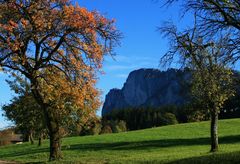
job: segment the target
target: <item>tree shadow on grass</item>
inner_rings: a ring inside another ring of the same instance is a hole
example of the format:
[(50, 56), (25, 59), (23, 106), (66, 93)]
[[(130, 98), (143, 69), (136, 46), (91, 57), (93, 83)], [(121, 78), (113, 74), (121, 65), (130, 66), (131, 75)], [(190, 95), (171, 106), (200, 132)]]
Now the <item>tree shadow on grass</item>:
[[(186, 146), (201, 145), (210, 145), (210, 138), (195, 138), (193, 139), (171, 139), (151, 140), (145, 141), (127, 142), (123, 142), (101, 143), (81, 144), (77, 144), (65, 146), (62, 147), (62, 150), (71, 150), (84, 152), (85, 151), (91, 151), (108, 150), (112, 151), (125, 150), (147, 150), (168, 147)], [(29, 149), (21, 150), (7, 153), (3, 154), (0, 154), (0, 159), (7, 158), (12, 158), (20, 156), (29, 155), (34, 155), (40, 153), (47, 153), (49, 152), (49, 148), (40, 148), (36, 149)], [(219, 139), (219, 143), (221, 144), (225, 144), (236, 143), (240, 142), (240, 135), (235, 135), (237, 136), (230, 136), (220, 137)]]
[(30, 155), (31, 153), (31, 155), (40, 153), (49, 152), (49, 148), (43, 148), (29, 149), (28, 151), (27, 147), (25, 150), (20, 150), (18, 151), (16, 150), (13, 152), (8, 153), (0, 154), (0, 159), (4, 158), (15, 157), (26, 155)]
[[(142, 150), (158, 148), (163, 147), (187, 146), (200, 145), (210, 145), (210, 138), (195, 138), (193, 139), (172, 139), (152, 140), (147, 141), (127, 142), (102, 143), (80, 144), (70, 145), (70, 148), (64, 148), (63, 146), (63, 150), (70, 150), (89, 151), (109, 150)], [(240, 142), (240, 136), (238, 135), (236, 136), (230, 136), (220, 137), (219, 139), (219, 143), (222, 144), (227, 144)]]
[[(225, 153), (215, 153), (202, 156), (198, 157), (194, 157), (178, 160), (166, 163), (167, 164), (239, 164), (240, 162), (240, 151), (235, 151), (237, 152)], [(156, 161), (150, 161), (153, 163), (158, 162)]]

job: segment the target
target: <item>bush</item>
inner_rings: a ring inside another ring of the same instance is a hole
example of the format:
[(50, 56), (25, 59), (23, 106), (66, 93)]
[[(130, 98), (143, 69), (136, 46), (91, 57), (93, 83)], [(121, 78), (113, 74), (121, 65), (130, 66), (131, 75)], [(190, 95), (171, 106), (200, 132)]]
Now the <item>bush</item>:
[(107, 125), (103, 126), (102, 131), (101, 129), (101, 134), (112, 133), (113, 132), (110, 125)]
[(127, 125), (125, 121), (121, 120), (103, 120), (102, 122), (102, 126), (103, 126), (101, 134), (102, 133), (116, 133), (123, 132), (127, 131)]
[(125, 121), (121, 120), (119, 121), (118, 122), (116, 126), (116, 131), (119, 132), (123, 132), (127, 131), (127, 126)]
[(97, 135), (101, 133), (102, 126), (101, 123), (96, 123), (94, 127), (90, 130), (91, 135)]
[(84, 124), (80, 127), (80, 134), (81, 136), (90, 135), (96, 135), (100, 134), (102, 127), (101, 120), (98, 118), (94, 118), (90, 120)]
[(122, 120), (117, 121), (119, 120), (114, 121), (112, 120), (110, 121), (110, 125), (114, 134), (115, 133), (123, 132), (127, 131), (127, 129), (126, 122)]
[(196, 111), (192, 113), (187, 116), (188, 120), (188, 122), (198, 122), (207, 120), (207, 115), (204, 113), (200, 111)]
[(171, 113), (165, 113), (162, 117), (162, 123), (163, 125), (167, 125), (178, 124), (178, 122), (176, 118), (175, 114)]

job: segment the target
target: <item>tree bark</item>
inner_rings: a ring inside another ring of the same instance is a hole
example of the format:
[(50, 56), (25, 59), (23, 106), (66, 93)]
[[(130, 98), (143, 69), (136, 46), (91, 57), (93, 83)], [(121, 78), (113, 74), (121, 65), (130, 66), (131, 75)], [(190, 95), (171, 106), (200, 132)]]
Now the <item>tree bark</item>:
[(38, 146), (41, 146), (42, 144), (42, 140), (43, 136), (42, 138), (42, 133), (40, 132), (38, 143)]
[(55, 122), (52, 120), (50, 120), (49, 134), (50, 138), (50, 156), (49, 160), (51, 161), (58, 160), (62, 158), (61, 149), (61, 142), (60, 129), (57, 122)]
[(28, 132), (24, 132), (23, 135), (23, 142), (29, 142), (29, 139), (30, 137)]
[(43, 111), (46, 124), (48, 129), (50, 140), (50, 152), (49, 161), (51, 161), (58, 160), (62, 158), (61, 149), (61, 143), (60, 128), (58, 122), (54, 117), (54, 116), (51, 112), (50, 105), (46, 104), (43, 99), (41, 95), (37, 89), (33, 89), (38, 87), (35, 86), (38, 86), (36, 81), (35, 80), (31, 80), (32, 89), (31, 90), (33, 94), (35, 99), (41, 107)]
[(211, 152), (214, 152), (218, 151), (218, 115), (217, 111), (213, 111), (212, 113), (211, 111)]
[(34, 144), (34, 142), (33, 133), (31, 129), (30, 131), (29, 138), (32, 145)]
[(62, 158), (61, 149), (61, 142), (60, 127), (57, 120), (56, 120), (48, 107), (46, 107), (43, 103), (43, 107), (45, 119), (49, 134), (50, 140), (50, 152), (49, 161), (51, 161), (58, 160)]

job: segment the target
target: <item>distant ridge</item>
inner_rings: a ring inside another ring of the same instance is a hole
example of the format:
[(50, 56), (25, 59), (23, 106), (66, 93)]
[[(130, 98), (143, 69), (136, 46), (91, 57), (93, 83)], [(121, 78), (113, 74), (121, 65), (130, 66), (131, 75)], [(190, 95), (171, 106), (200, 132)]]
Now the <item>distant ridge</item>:
[(103, 116), (113, 110), (120, 110), (129, 107), (133, 107), (148, 106), (157, 107), (165, 105), (182, 105), (188, 101), (189, 88), (186, 82), (190, 80), (190, 73), (185, 70), (171, 69), (166, 70), (168, 71), (161, 71), (157, 69), (138, 69), (140, 70), (135, 70), (130, 73), (122, 89), (117, 89), (115, 88), (110, 90), (106, 96), (104, 104), (102, 110), (102, 114)]

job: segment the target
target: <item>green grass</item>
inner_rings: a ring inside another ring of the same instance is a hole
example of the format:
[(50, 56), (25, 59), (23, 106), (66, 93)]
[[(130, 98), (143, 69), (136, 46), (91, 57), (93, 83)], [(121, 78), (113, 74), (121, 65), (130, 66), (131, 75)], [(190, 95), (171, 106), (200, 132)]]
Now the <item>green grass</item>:
[[(181, 124), (148, 129), (123, 133), (94, 136), (64, 138), (62, 142), (62, 147), (64, 159), (54, 163), (135, 163), (198, 163), (240, 163), (240, 119), (219, 120), (219, 135), (220, 149), (218, 153), (209, 153), (210, 148), (209, 129), (209, 122)], [(44, 141), (43, 146), (38, 148), (37, 145), (24, 144), (20, 145), (13, 145), (4, 147), (0, 147), (0, 160), (11, 160), (26, 163), (43, 163), (48, 161), (48, 141)]]

